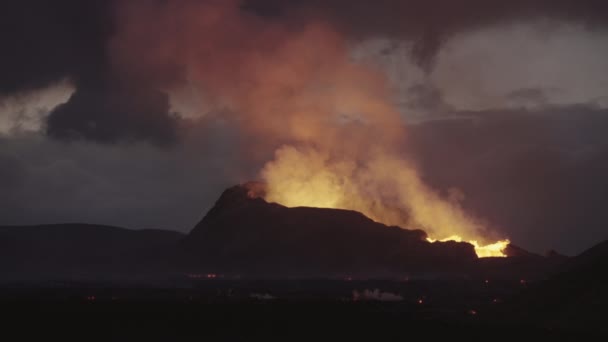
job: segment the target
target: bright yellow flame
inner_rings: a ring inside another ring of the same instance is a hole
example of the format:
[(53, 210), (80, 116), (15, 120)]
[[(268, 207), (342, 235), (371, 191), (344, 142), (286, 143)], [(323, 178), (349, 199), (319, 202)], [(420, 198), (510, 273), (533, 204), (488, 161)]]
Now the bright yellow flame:
[(265, 199), (270, 202), (275, 202), (290, 207), (302, 206), (345, 209), (357, 211), (376, 221), (389, 225), (426, 230), (430, 242), (451, 240), (460, 242), (465, 241), (473, 245), (478, 257), (505, 257), (504, 251), (510, 240), (502, 240), (487, 244), (490, 234), (482, 222), (467, 215), (459, 205), (459, 201), (464, 195), (457, 191), (452, 191), (448, 199), (444, 198), (424, 184), (416, 171), (407, 161), (389, 154), (379, 152), (368, 159), (358, 160), (347, 155), (335, 156), (328, 152), (312, 148), (298, 148), (291, 146), (285, 146), (277, 151), (274, 160), (266, 164), (260, 176), (267, 182)]
[[(506, 239), (504, 240), (500, 240), (494, 243), (482, 245), (475, 240), (470, 240), (465, 242), (473, 245), (476, 253), (479, 258), (492, 257), (506, 257), (504, 251), (509, 244), (510, 244), (510, 240)], [(442, 239), (438, 240), (437, 239), (427, 238), (427, 241), (433, 243), (437, 241), (443, 242), (448, 241), (452, 241), (461, 242), (465, 241), (458, 235), (454, 235), (447, 238)]]

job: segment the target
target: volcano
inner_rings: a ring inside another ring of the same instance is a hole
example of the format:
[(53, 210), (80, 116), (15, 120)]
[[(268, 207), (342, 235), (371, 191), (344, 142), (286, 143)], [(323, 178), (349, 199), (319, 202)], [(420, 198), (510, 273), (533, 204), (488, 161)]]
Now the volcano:
[(310, 207), (289, 207), (265, 201), (265, 184), (251, 182), (226, 189), (197, 225), (186, 235), (172, 231), (152, 230), (135, 231), (122, 228), (83, 224), (66, 224), (25, 227), (0, 227), (0, 269), (7, 279), (36, 279), (85, 277), (90, 279), (142, 275), (153, 277), (171, 274), (219, 274), (227, 276), (261, 277), (376, 278), (402, 278), (408, 274), (433, 275), (470, 275), (496, 279), (541, 279), (568, 259), (562, 256), (542, 257), (510, 244), (506, 250), (508, 258), (478, 258), (473, 245), (466, 242), (447, 241), (430, 243), (424, 231), (386, 225), (375, 221), (356, 211)]
[(260, 196), (264, 186), (258, 183), (248, 183), (226, 189), (213, 207), (182, 242), (180, 248), (182, 261), (190, 266), (206, 272), (229, 274), (248, 274), (272, 276), (331, 276), (348, 275), (389, 276), (406, 272), (442, 272), (466, 268), (477, 259), (473, 246), (467, 243), (452, 242), (429, 243), (425, 232), (421, 230), (409, 230), (376, 222), (358, 212), (347, 210), (304, 207), (289, 208), (275, 203), (269, 203)]
[(510, 244), (505, 251), (509, 258), (478, 258), (473, 245), (467, 242), (445, 241), (429, 242), (427, 234), (422, 230), (413, 230), (379, 223), (356, 211), (310, 207), (288, 207), (265, 200), (265, 184), (251, 182), (229, 188), (223, 192), (215, 204), (187, 235), (171, 231), (153, 230), (135, 231), (123, 228), (81, 224), (66, 224), (25, 227), (0, 227), (0, 270), (9, 278), (18, 279), (35, 276), (36, 279), (73, 277), (96, 278), (143, 275), (152, 277), (178, 273), (219, 274), (227, 276), (261, 277), (376, 278), (401, 278), (405, 275), (476, 275), (493, 278), (528, 279), (542, 278), (564, 262), (564, 256), (542, 257)]

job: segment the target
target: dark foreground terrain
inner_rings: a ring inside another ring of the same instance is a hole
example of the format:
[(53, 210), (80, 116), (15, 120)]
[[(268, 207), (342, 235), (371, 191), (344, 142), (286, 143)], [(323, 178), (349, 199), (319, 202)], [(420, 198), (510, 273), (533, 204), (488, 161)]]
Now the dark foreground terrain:
[[(594, 278), (584, 280), (584, 284), (567, 282), (562, 278), (577, 274), (566, 272), (548, 281), (535, 283), (473, 279), (416, 279), (384, 280), (326, 279), (256, 280), (210, 278), (206, 275), (173, 280), (176, 287), (168, 288), (130, 285), (121, 287), (111, 283), (46, 283), (39, 286), (7, 285), (1, 290), (0, 305), (3, 332), (16, 332), (22, 341), (40, 333), (47, 338), (114, 341), (153, 340), (243, 340), (255, 337), (267, 340), (384, 340), (416, 337), (476, 340), (528, 340), (532, 338), (551, 338), (575, 340), (608, 336), (605, 324), (607, 297), (588, 298), (604, 290), (605, 281)], [(577, 290), (580, 299), (569, 292)]]
[(568, 257), (552, 252), (544, 256), (528, 252), (514, 245), (507, 246), (507, 258), (477, 258), (472, 245), (465, 243), (428, 243), (424, 231), (385, 226), (353, 211), (312, 208), (289, 208), (267, 202), (251, 193), (252, 188), (245, 185), (227, 189), (212, 208), (189, 234), (158, 230), (132, 230), (115, 227), (81, 224), (66, 224), (0, 228), (0, 341), (43, 340), (113, 341), (182, 340), (201, 341), (262, 339), (267, 340), (405, 340), (410, 338), (497, 341), (526, 341), (534, 339), (585, 340), (608, 336), (608, 240), (600, 243), (578, 256)]
[(225, 303), (185, 303), (181, 302), (143, 303), (63, 303), (59, 306), (49, 306), (45, 304), (27, 305), (20, 304), (17, 308), (4, 307), (11, 312), (11, 317), (3, 323), (7, 325), (4, 332), (14, 332), (24, 341), (40, 334), (49, 339), (86, 341), (93, 340), (114, 341), (175, 340), (222, 341), (237, 341), (253, 339), (290, 341), (295, 340), (362, 340), (377, 341), (413, 338), (464, 338), (469, 341), (486, 340), (491, 336), (491, 340), (503, 341), (524, 338), (568, 338), (572, 340), (601, 336), (595, 332), (576, 332), (547, 329), (535, 326), (490, 322), (486, 319), (464, 315), (437, 318), (423, 309), (392, 303), (346, 303), (334, 301), (295, 303), (278, 301), (269, 303), (255, 302)]

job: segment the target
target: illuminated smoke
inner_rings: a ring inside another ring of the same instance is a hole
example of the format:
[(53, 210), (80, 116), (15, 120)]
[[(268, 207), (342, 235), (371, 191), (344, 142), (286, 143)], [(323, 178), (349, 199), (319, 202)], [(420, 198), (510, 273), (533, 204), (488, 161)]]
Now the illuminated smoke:
[[(241, 11), (236, 1), (215, 1), (201, 2), (177, 1), (164, 4), (125, 4), (121, 11), (121, 31), (113, 43), (113, 58), (118, 70), (140, 77), (144, 74), (166, 82), (168, 92), (189, 83), (205, 102), (200, 109), (202, 117), (212, 108), (221, 111), (231, 123), (237, 126), (250, 144), (247, 153), (259, 154), (270, 149), (275, 151), (275, 158), (264, 166), (259, 175), (268, 184), (266, 200), (290, 206), (308, 206), (358, 210), (378, 222), (410, 228), (423, 228), (433, 240), (449, 238), (479, 241), (483, 245), (492, 237), (481, 222), (466, 215), (456, 201), (446, 199), (425, 185), (413, 164), (400, 151), (406, 133), (401, 115), (394, 105), (385, 75), (372, 67), (358, 63), (351, 56), (349, 43), (327, 23), (310, 20), (286, 22), (263, 19)], [(165, 75), (180, 69), (182, 79), (174, 79)], [(500, 250), (489, 255), (502, 255)]]

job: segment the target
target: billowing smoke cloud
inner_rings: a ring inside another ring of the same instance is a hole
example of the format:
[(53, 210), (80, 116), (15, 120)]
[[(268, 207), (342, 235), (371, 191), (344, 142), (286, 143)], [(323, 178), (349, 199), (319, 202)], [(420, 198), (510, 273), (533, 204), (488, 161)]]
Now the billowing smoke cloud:
[(448, 238), (456, 235), (468, 239), (480, 239), (486, 242), (489, 235), (483, 225), (467, 216), (459, 206), (455, 196), (453, 201), (445, 199), (426, 186), (414, 167), (400, 152), (405, 134), (401, 116), (393, 104), (387, 81), (380, 71), (358, 63), (352, 59), (347, 41), (340, 33), (324, 23), (314, 20), (302, 22), (297, 28), (280, 21), (266, 21), (257, 16), (240, 10), (238, 2), (224, 1), (201, 2), (176, 2), (141, 5), (126, 4), (122, 9), (118, 32), (112, 43), (115, 68), (133, 76), (161, 74), (177, 66), (184, 71), (184, 77), (201, 89), (201, 96), (218, 110), (224, 109), (225, 117), (249, 137), (251, 152), (276, 150), (275, 159), (262, 168), (261, 177), (268, 183), (267, 199), (290, 206), (311, 206), (354, 209), (384, 223), (424, 229), (435, 238)]
[[(50, 136), (63, 139), (76, 137), (101, 142), (129, 141), (138, 139), (163, 144), (177, 136), (178, 120), (164, 106), (162, 93), (168, 85), (186, 81), (183, 66), (174, 64), (171, 55), (180, 53), (166, 43), (156, 56), (140, 56), (138, 63), (131, 63), (129, 70), (117, 70), (108, 58), (115, 46), (111, 43), (123, 14), (124, 1), (96, 0), (84, 2), (76, 0), (58, 0), (51, 3), (43, 0), (3, 1), (0, 5), (0, 20), (3, 24), (0, 37), (4, 53), (0, 57), (0, 97), (46, 87), (67, 78), (76, 88), (78, 94), (69, 105), (52, 114), (48, 123)], [(287, 37), (273, 37), (277, 32), (288, 36), (315, 21), (321, 26), (331, 24), (331, 30), (350, 41), (372, 38), (394, 38), (411, 42), (409, 49), (417, 64), (428, 72), (432, 69), (438, 50), (455, 34), (488, 26), (535, 18), (548, 18), (581, 23), (589, 29), (604, 29), (607, 22), (608, 6), (603, 0), (535, 0), (497, 1), (465, 0), (456, 2), (445, 0), (386, 0), (358, 2), (342, 0), (283, 1), (279, 0), (244, 0), (239, 2), (227, 1), (235, 10), (232, 18), (223, 17), (214, 29), (221, 27), (222, 36), (203, 35), (207, 48), (217, 44), (219, 49), (248, 50), (255, 46), (258, 51), (274, 50), (271, 45)], [(173, 7), (208, 6), (195, 15), (213, 16), (218, 6), (209, 1), (171, 1)], [(132, 11), (141, 11), (142, 16), (155, 14), (143, 12), (167, 1), (129, 1)], [(191, 33), (183, 31), (161, 32), (179, 41)], [(237, 67), (245, 56), (217, 62)], [(206, 67), (207, 77), (223, 78), (220, 72), (210, 73), (214, 65)], [(156, 39), (149, 39), (136, 44), (153, 48)], [(150, 123), (142, 112), (155, 105)], [(77, 117), (78, 124), (68, 124), (64, 117)], [(118, 118), (126, 114), (129, 118), (122, 128)], [(164, 131), (158, 131), (158, 122), (169, 122)], [(252, 32), (229, 32), (238, 28), (253, 28)], [(248, 24), (232, 23), (227, 20), (242, 20), (246, 15)], [(140, 103), (143, 98), (151, 100), (145, 105), (132, 106), (134, 102)], [(89, 104), (83, 109), (81, 99), (92, 98)], [(260, 27), (282, 26), (286, 30), (266, 29)], [(150, 64), (155, 64), (153, 75), (142, 71), (150, 69)], [(133, 94), (133, 88), (148, 88), (144, 97), (141, 89)], [(142, 29), (159, 32), (149, 25)], [(130, 96), (138, 97), (137, 101), (125, 100)], [(213, 62), (208, 58), (201, 58), (205, 62)], [(275, 61), (286, 56), (275, 56)]]

